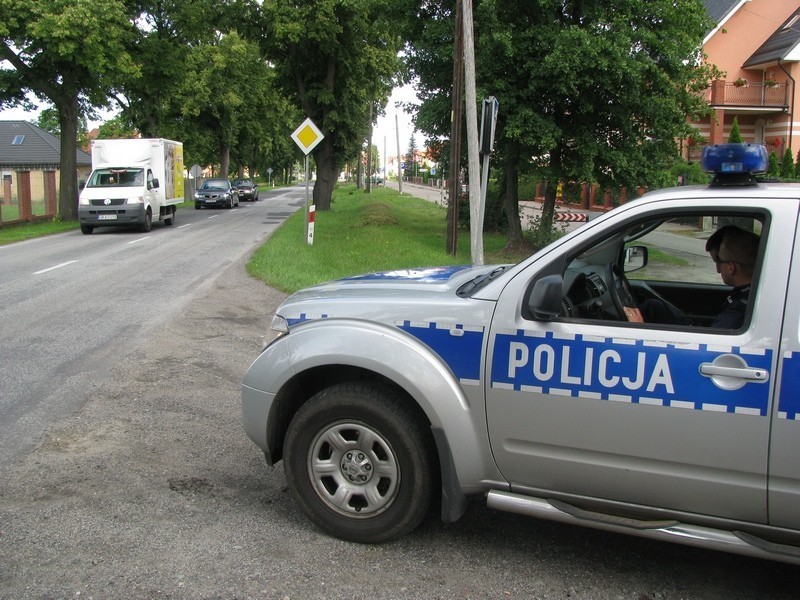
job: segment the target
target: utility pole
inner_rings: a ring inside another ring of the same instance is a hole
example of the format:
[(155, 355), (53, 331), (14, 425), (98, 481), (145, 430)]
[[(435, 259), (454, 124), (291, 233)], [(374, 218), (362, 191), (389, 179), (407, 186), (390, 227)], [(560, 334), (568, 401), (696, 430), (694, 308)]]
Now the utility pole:
[(481, 266), (484, 262), (482, 225), (483, 217), (481, 210), (479, 145), (478, 136), (477, 103), (472, 8), (472, 0), (463, 0), (465, 76), (465, 98), (467, 118), (467, 134), (470, 214), (471, 250), (472, 264)]
[(402, 194), (402, 162), (400, 154), (400, 138), (398, 117), (396, 112), (395, 117), (396, 128), (395, 126), (396, 134), (397, 154), (398, 176), (398, 189), (400, 194)]
[(372, 121), (373, 113), (373, 104), (370, 102), (369, 117), (369, 127), (368, 146), (366, 156), (367, 164), (365, 165), (366, 169), (365, 169), (367, 176), (366, 193), (371, 193), (372, 189), (372, 147), (373, 125)]
[(464, 68), (462, 4), (460, 0), (456, 4), (453, 64), (453, 75), (451, 117), (451, 124), (449, 174), (447, 220), (447, 254), (457, 256), (458, 222), (458, 205), (460, 193), (461, 122), (462, 118), (463, 92), (463, 72)]

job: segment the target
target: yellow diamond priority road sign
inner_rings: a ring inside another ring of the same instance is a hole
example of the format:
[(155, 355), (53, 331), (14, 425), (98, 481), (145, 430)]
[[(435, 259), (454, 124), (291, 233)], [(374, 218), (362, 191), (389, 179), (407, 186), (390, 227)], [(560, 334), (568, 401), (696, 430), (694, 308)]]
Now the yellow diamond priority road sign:
[(309, 117), (292, 133), (291, 137), (304, 153), (308, 155), (313, 149), (324, 137), (322, 133)]

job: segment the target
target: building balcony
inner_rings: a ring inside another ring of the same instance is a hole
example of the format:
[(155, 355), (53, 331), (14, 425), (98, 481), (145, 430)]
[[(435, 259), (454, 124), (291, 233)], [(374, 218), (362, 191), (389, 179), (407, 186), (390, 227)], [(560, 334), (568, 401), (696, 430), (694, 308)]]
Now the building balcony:
[(773, 84), (728, 82), (722, 80), (718, 80), (713, 82), (711, 87), (705, 91), (704, 98), (714, 108), (724, 109), (729, 112), (789, 112), (789, 86), (785, 83), (777, 83)]

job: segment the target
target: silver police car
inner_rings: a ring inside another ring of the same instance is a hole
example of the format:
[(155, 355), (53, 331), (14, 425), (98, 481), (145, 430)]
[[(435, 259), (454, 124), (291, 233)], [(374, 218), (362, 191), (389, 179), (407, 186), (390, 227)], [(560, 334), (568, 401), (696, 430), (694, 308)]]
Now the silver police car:
[(289, 488), (309, 519), (329, 534), (350, 541), (376, 543), (409, 533), (422, 521), (435, 501), (443, 521), (456, 521), (464, 512), (468, 495), (483, 495), (494, 509), (646, 537), (800, 564), (800, 246), (799, 241), (800, 185), (763, 183), (753, 174), (766, 169), (766, 150), (753, 144), (708, 147), (703, 164), (717, 175), (710, 186), (676, 188), (648, 194), (590, 222), (516, 265), (421, 269), (364, 275), (320, 285), (289, 296), (274, 316), (271, 341), (245, 374), (242, 393), (244, 429), (272, 465), (282, 459)]

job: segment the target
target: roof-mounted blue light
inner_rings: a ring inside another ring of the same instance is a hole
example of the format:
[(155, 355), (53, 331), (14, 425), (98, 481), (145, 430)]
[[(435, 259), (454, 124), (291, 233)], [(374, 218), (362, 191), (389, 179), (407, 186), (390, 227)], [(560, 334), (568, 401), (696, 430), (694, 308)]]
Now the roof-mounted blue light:
[(723, 185), (738, 185), (755, 183), (754, 175), (766, 172), (768, 165), (768, 156), (766, 148), (762, 145), (730, 143), (704, 147), (701, 159), (701, 166), (704, 171), (716, 175), (712, 184)]

